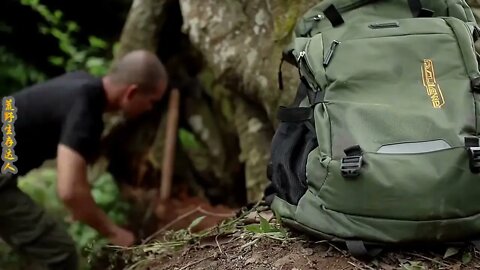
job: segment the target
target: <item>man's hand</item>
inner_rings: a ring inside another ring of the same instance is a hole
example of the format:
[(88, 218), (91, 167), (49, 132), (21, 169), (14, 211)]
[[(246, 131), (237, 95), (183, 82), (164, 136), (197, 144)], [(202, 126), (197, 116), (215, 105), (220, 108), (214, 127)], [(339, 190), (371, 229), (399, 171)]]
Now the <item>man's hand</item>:
[(132, 232), (131, 232), (120, 227), (117, 227), (114, 231), (112, 235), (108, 237), (109, 240), (112, 244), (117, 246), (128, 247), (132, 246), (135, 242), (135, 238)]
[(73, 218), (86, 224), (97, 230), (101, 234), (110, 240), (114, 245), (123, 246), (129, 246), (133, 244), (135, 239), (132, 233), (116, 225), (96, 204), (91, 194), (91, 189), (87, 179), (87, 166), (85, 161), (81, 155), (67, 146), (61, 144), (58, 146), (57, 161), (58, 178), (57, 181), (57, 190), (59, 197), (68, 209), (72, 212)]

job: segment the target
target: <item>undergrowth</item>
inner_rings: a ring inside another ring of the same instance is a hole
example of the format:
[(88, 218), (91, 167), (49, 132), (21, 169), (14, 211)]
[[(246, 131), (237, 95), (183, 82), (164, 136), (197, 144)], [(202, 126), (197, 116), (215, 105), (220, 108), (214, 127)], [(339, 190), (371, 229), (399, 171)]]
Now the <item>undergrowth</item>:
[[(120, 257), (123, 266), (127, 266), (125, 269), (131, 270), (136, 269), (144, 269), (163, 256), (170, 255), (187, 247), (198, 245), (204, 240), (212, 238), (216, 239), (222, 236), (232, 236), (245, 242), (244, 247), (250, 246), (262, 239), (267, 238), (282, 242), (286, 242), (294, 240), (287, 229), (283, 227), (279, 218), (274, 218), (268, 219), (259, 214), (259, 209), (258, 205), (247, 211), (243, 210), (235, 217), (224, 220), (216, 226), (209, 229), (194, 233), (193, 229), (202, 222), (206, 216), (201, 216), (196, 219), (185, 229), (174, 231), (163, 228), (153, 235), (144, 240), (142, 244), (129, 248), (124, 248), (112, 246), (108, 246), (106, 250), (110, 257), (110, 269), (117, 269)], [(252, 215), (256, 215), (260, 222), (246, 224)]]

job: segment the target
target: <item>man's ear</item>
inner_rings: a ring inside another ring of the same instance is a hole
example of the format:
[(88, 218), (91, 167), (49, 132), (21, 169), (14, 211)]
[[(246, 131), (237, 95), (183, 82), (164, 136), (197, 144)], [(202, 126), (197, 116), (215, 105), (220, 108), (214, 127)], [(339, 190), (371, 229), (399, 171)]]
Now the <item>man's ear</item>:
[(127, 87), (125, 95), (125, 99), (128, 101), (132, 100), (137, 93), (138, 91), (138, 86), (136, 84), (132, 84)]

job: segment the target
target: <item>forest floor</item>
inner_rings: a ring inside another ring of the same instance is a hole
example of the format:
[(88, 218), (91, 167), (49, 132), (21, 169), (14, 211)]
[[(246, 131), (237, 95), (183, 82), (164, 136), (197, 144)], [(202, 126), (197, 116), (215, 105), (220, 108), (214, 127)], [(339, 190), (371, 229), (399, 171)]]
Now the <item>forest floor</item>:
[[(189, 218), (190, 225), (184, 224), (186, 228), (177, 230), (161, 230), (155, 239), (130, 249), (119, 251), (124, 264), (120, 267), (109, 264), (114, 269), (156, 269), (160, 270), (215, 269), (221, 270), (254, 269), (276, 270), (339, 269), (384, 269), (388, 270), (399, 269), (412, 270), (435, 269), (480, 269), (480, 253), (472, 247), (460, 248), (449, 248), (443, 247), (436, 250), (402, 250), (398, 251), (386, 250), (371, 261), (361, 261), (350, 256), (343, 247), (316, 239), (312, 239), (282, 226), (268, 209), (256, 207), (248, 211), (237, 212), (236, 216), (228, 219), (224, 218), (216, 226), (206, 229), (210, 225), (208, 219), (214, 213), (195, 208), (201, 212), (193, 220)], [(186, 215), (175, 220), (180, 222)]]

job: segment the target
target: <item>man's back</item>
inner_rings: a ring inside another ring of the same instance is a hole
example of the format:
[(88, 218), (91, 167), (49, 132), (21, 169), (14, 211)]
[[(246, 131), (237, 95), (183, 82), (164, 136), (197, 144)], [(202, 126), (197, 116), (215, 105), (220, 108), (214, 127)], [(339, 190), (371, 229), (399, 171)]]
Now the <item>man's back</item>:
[(32, 86), (18, 92), (13, 95), (17, 112), (14, 128), (16, 144), (14, 148), (14, 152), (18, 159), (14, 164), (19, 171), (18, 175), (23, 175), (40, 166), (46, 160), (55, 158), (59, 141), (80, 153), (88, 160), (97, 149), (99, 140), (103, 129), (102, 114), (106, 103), (106, 99), (101, 79), (92, 76), (85, 72), (72, 72), (52, 79), (43, 83)]

